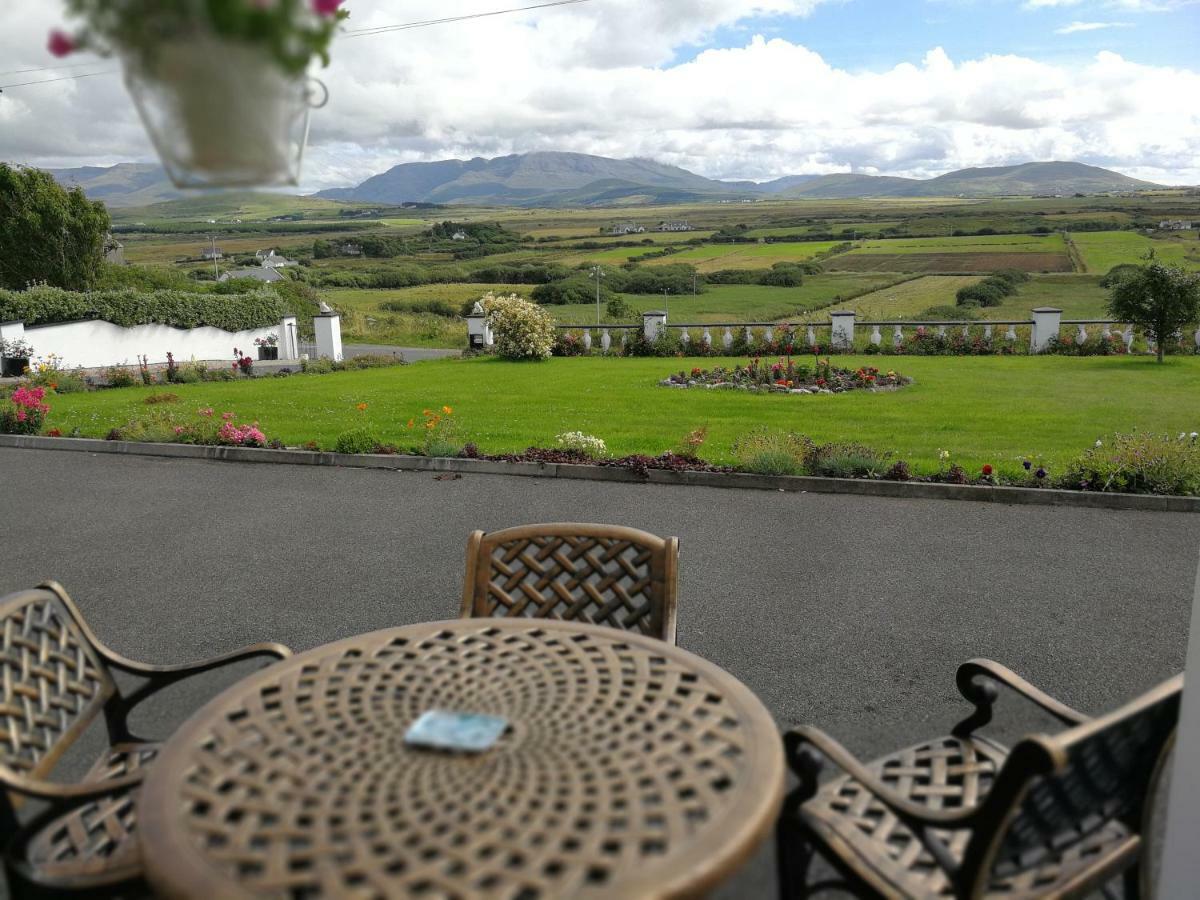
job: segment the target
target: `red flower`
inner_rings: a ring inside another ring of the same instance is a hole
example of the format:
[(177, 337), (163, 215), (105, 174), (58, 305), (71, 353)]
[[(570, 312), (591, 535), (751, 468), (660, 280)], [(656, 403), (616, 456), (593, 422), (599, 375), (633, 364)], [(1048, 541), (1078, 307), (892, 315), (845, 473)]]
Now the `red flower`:
[(991, 477), (993, 473), (993, 467), (989, 464), (985, 464), (982, 468), (982, 474), (986, 477)]
[(342, 0), (313, 0), (312, 4), (314, 11), (323, 16), (330, 16), (336, 14), (341, 4)]
[(56, 57), (64, 57), (75, 51), (77, 47), (76, 43), (73, 38), (63, 31), (56, 29), (50, 32), (47, 47), (50, 53)]

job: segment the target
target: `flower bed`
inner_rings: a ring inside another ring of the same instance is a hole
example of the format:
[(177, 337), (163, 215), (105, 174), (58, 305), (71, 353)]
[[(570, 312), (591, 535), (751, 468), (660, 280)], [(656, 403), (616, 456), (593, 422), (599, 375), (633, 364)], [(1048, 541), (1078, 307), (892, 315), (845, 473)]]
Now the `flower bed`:
[(842, 393), (854, 390), (892, 390), (912, 383), (912, 379), (891, 370), (882, 373), (878, 368), (867, 366), (854, 369), (836, 367), (827, 359), (819, 360), (813, 365), (798, 365), (790, 358), (769, 364), (756, 357), (748, 365), (728, 367), (719, 366), (709, 369), (693, 368), (690, 372), (680, 371), (659, 382), (664, 386), (683, 388), (719, 388), (791, 394)]

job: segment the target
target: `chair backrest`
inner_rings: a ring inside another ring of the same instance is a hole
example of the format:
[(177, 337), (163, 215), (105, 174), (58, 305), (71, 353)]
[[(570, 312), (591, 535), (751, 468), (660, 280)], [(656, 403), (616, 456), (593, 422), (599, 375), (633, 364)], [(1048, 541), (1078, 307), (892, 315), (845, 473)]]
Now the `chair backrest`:
[(542, 524), (511, 528), (487, 534), (479, 530), (471, 535), (468, 545), (466, 575), (461, 612), (462, 617), (522, 616), (580, 621), (634, 631), (675, 643), (678, 539), (666, 539), (632, 528), (590, 524)]
[(114, 680), (80, 626), (79, 618), (66, 599), (46, 588), (19, 592), (0, 599), (0, 783), (18, 777), (44, 778), (117, 690)]
[(1134, 833), (1142, 832), (1151, 782), (1177, 725), (1183, 681), (1182, 674), (1166, 682), (1111, 713), (1050, 737), (1039, 735), (1024, 739), (1012, 750), (989, 795), (985, 821), (991, 825), (976, 832), (966, 856), (964, 871), (974, 863), (985, 881), (1011, 877), (1045, 863), (1057, 853), (1089, 837), (1115, 819)]

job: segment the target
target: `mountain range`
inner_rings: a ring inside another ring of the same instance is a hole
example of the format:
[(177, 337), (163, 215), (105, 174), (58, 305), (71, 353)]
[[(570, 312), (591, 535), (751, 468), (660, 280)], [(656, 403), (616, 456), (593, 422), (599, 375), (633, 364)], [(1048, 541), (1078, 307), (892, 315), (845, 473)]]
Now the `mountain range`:
[[(536, 152), (489, 159), (452, 160), (400, 164), (353, 187), (324, 190), (314, 196), (325, 199), (394, 205), (408, 202), (533, 207), (584, 207), (765, 199), (820, 199), (1025, 196), (1145, 190), (1162, 187), (1109, 170), (1074, 162), (1034, 162), (1011, 166), (963, 169), (925, 180), (890, 176), (844, 174), (787, 176), (766, 182), (713, 180), (678, 167), (643, 159), (617, 159), (566, 152)], [(61, 183), (81, 186), (89, 196), (115, 207), (144, 206), (181, 197), (158, 166), (126, 163), (107, 168), (93, 167), (50, 170)]]

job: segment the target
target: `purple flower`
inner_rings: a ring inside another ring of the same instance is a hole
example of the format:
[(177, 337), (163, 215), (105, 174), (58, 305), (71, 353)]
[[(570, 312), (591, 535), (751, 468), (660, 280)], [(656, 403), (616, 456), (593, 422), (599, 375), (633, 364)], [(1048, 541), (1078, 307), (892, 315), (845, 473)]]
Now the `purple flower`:
[(1043, 479), (1048, 475), (1044, 467), (1040, 467), (1034, 475), (1039, 479)]
[(1032, 469), (1032, 462), (1026, 459), (1023, 463), (1024, 468), (1028, 471)]

